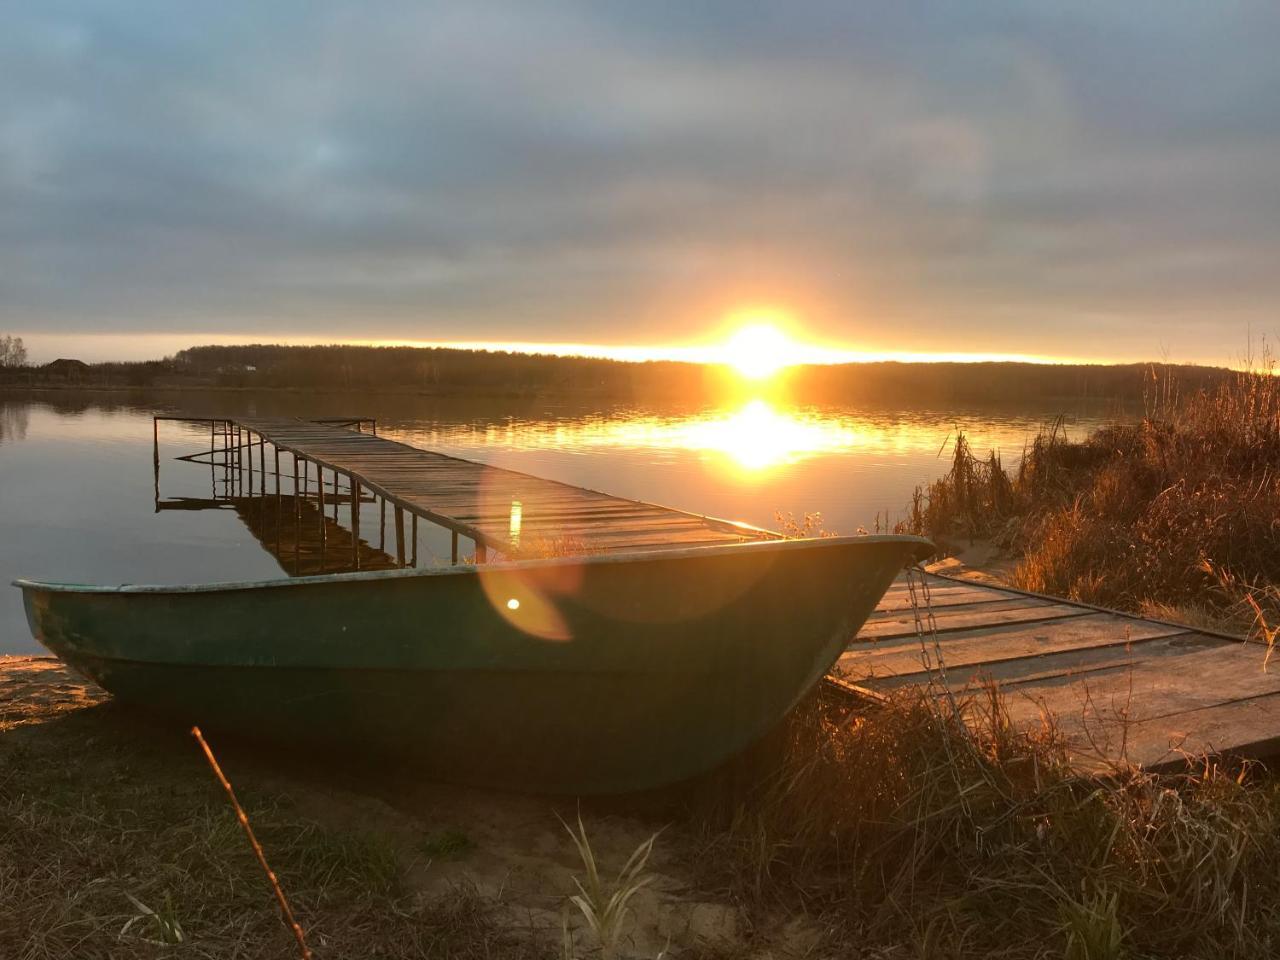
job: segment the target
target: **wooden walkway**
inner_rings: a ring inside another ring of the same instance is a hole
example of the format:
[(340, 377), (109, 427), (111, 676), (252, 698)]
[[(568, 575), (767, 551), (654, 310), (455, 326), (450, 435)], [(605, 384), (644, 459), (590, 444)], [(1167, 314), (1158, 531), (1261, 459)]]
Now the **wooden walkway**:
[[(1183, 764), (1186, 757), (1212, 753), (1257, 757), (1280, 754), (1280, 656), (1266, 667), (1266, 646), (1083, 605), (929, 574), (927, 579), (946, 685), (956, 692), (972, 692), (989, 682), (998, 685), (1013, 725), (1023, 729), (1038, 727), (1049, 716), (1066, 737), (1075, 763), (1087, 770), (1123, 762), (1150, 769)], [(833, 670), (832, 678), (866, 696), (879, 697), (897, 688), (933, 683), (936, 696), (946, 695), (932, 640), (924, 645), (933, 662), (926, 667), (906, 581), (898, 580)]]
[(644, 550), (735, 543), (747, 540), (776, 538), (770, 531), (628, 499), (425, 450), (341, 426), (283, 418), (234, 418), (231, 422), (244, 435), (252, 463), (254, 444), (269, 443), (281, 452), (344, 476), (352, 490), (370, 492), (412, 515), (447, 528), (476, 542), (478, 560), (485, 560), (490, 547), (509, 557)]

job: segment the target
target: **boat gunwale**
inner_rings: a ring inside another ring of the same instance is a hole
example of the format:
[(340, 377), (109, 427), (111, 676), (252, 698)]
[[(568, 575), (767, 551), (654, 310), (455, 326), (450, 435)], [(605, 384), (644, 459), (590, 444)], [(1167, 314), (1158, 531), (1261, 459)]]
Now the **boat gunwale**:
[(856, 544), (915, 544), (918, 548), (910, 559), (921, 561), (937, 550), (929, 538), (905, 534), (874, 534), (837, 537), (762, 540), (704, 546), (504, 561), (480, 565), (461, 564), (449, 566), (349, 572), (245, 581), (223, 581), (189, 584), (122, 584), (114, 586), (66, 583), (20, 578), (11, 581), (12, 586), (27, 591), (79, 594), (180, 595), (240, 591), (328, 584), (358, 583), (405, 579), (586, 565), (590, 566), (698, 558), (710, 556), (835, 547)]

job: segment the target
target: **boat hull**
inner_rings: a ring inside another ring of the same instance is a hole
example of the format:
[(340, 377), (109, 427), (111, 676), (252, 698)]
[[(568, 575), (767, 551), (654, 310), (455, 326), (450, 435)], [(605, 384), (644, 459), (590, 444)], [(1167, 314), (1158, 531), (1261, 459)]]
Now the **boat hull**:
[(289, 742), (379, 751), (420, 764), (440, 779), (540, 792), (614, 793), (657, 787), (701, 773), (740, 751), (772, 728), (833, 664), (903, 566), (931, 549), (925, 540), (903, 537), (862, 537), (768, 543), (435, 570), (379, 572), (230, 585), (98, 588), (19, 581), (34, 636), (51, 651), (121, 699), (214, 729)]

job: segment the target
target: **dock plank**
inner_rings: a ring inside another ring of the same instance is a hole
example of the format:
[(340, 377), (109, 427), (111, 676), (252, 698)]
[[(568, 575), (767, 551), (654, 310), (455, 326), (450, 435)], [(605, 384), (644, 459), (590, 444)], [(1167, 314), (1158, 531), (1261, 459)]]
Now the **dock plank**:
[[(1013, 623), (1039, 621), (1086, 615), (1087, 611), (1067, 603), (1053, 604), (1042, 600), (1026, 598), (1013, 601), (1002, 601), (953, 609), (943, 609), (935, 611), (936, 630), (940, 633)], [(916, 635), (916, 628), (913, 618), (895, 613), (888, 618), (870, 619), (857, 636), (859, 640), (884, 640)]]
[[(1117, 648), (1122, 650), (1157, 639), (1186, 634), (1184, 629), (1152, 623), (1134, 623), (1113, 615), (1096, 613), (1067, 619), (992, 628), (982, 627), (952, 634), (940, 634), (938, 647), (942, 652), (951, 682), (963, 684), (982, 676), (1013, 679), (1031, 669), (1042, 672), (1055, 664), (1068, 664), (1068, 660), (1056, 659), (1078, 654), (1080, 665), (1091, 663), (1087, 653)], [(836, 667), (847, 673), (846, 663), (857, 672), (857, 682), (882, 687), (922, 681), (920, 643), (914, 635), (896, 643), (879, 644), (865, 650), (846, 653)]]
[(1266, 759), (1280, 755), (1280, 694), (1269, 693), (1137, 722), (1127, 728), (1125, 749), (1130, 760), (1150, 768), (1180, 764), (1185, 756), (1194, 759), (1207, 754), (1229, 753), (1254, 759)]

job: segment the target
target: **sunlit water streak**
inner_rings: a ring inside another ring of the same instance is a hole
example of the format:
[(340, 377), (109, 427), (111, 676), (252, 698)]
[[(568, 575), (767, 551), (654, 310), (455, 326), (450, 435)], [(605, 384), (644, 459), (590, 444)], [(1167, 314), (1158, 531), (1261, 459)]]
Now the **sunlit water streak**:
[[(32, 403), (0, 400), (0, 582), (27, 575), (73, 582), (191, 582), (279, 577), (281, 570), (231, 511), (154, 513), (151, 412), (172, 410), (180, 403), (192, 415), (376, 415), (381, 433), (420, 446), (624, 496), (771, 527), (777, 526), (776, 513), (821, 512), (826, 528), (846, 533), (901, 514), (915, 486), (944, 473), (948, 462), (938, 454), (958, 426), (968, 431), (976, 450), (996, 446), (1013, 462), (1031, 436), (1060, 409), (892, 410), (779, 406), (757, 399), (720, 409), (666, 410), (529, 401), (448, 401), (395, 397), (211, 394), (124, 406), (97, 399)], [(209, 446), (208, 427), (165, 424), (161, 429), (162, 484), (164, 496), (209, 496), (210, 469), (171, 459)], [(0, 592), (0, 651), (31, 648), (17, 590)], [(424, 563), (448, 556), (448, 535), (423, 523), (419, 548)], [(1077, 435), (1113, 418), (1108, 410), (1077, 410), (1067, 423)], [(510, 529), (519, 537), (522, 515), (513, 507)], [(376, 529), (376, 513), (362, 521), (362, 531)]]

